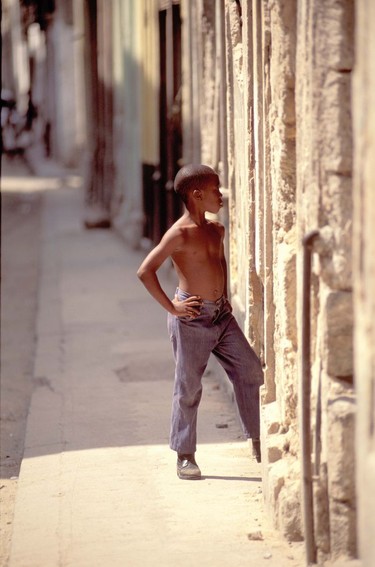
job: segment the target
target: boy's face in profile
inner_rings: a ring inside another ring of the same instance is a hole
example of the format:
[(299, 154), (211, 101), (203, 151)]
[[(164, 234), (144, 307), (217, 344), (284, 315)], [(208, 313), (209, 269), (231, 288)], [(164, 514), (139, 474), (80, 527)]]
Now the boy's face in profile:
[(203, 210), (210, 213), (215, 214), (218, 212), (223, 205), (222, 194), (220, 190), (220, 182), (218, 176), (212, 176), (205, 181), (204, 188), (198, 190), (196, 195), (200, 195), (199, 199), (200, 198)]

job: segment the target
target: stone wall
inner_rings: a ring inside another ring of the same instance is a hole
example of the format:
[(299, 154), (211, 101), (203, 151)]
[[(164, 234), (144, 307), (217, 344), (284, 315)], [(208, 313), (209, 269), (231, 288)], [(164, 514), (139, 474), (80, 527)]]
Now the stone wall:
[(353, 94), (354, 136), (354, 217), (353, 221), (354, 245), (353, 279), (354, 293), (354, 314), (355, 332), (354, 336), (355, 370), (355, 384), (358, 402), (356, 438), (359, 551), (364, 567), (375, 565), (375, 546), (374, 542), (375, 526), (375, 361), (375, 242), (373, 232), (375, 224), (375, 195), (374, 188), (375, 166), (375, 5), (371, 0), (356, 0), (356, 59)]
[[(265, 398), (263, 406), (262, 438), (264, 450), (263, 475), (266, 504), (275, 526), (290, 540), (302, 539), (300, 500), (299, 465), (296, 458), (299, 449), (296, 418), (297, 400), (297, 379), (296, 364), (297, 342), (296, 303), (296, 136), (295, 91), (296, 25), (297, 2), (279, 0), (263, 3), (262, 21), (263, 25), (263, 44), (266, 50), (266, 56), (263, 65), (263, 80), (266, 87), (263, 92), (264, 120), (267, 136), (263, 143), (267, 166), (265, 176), (267, 190), (264, 201), (265, 212), (271, 218), (265, 229), (263, 256), (267, 257), (267, 245), (271, 248), (268, 268), (272, 283), (272, 306), (268, 304), (265, 314), (265, 319), (272, 307), (274, 312), (270, 322), (270, 335), (269, 348), (274, 354), (274, 397), (270, 399)], [(252, 16), (259, 18), (259, 13)]]
[[(354, 64), (355, 23), (354, 0), (225, 0), (217, 3), (198, 1), (188, 3), (196, 28), (189, 27), (188, 42), (193, 46), (196, 38), (202, 49), (201, 67), (194, 79), (208, 95), (200, 107), (199, 124), (200, 156), (223, 172), (228, 203), (230, 286), (235, 312), (248, 338), (263, 361), (266, 382), (262, 390), (262, 428), (264, 496), (267, 510), (275, 525), (289, 540), (302, 540), (304, 533), (301, 504), (301, 407), (298, 393), (301, 373), (302, 315), (302, 239), (312, 228), (320, 231), (313, 248), (312, 276), (309, 293), (311, 300), (311, 424), (314, 509), (314, 539), (319, 563), (357, 556), (356, 451), (355, 426), (358, 394), (365, 397), (360, 433), (371, 432), (365, 447), (373, 451), (374, 419), (368, 404), (373, 398), (373, 314), (374, 262), (375, 252), (368, 246), (374, 201), (370, 193), (371, 166), (366, 149), (372, 133), (370, 120), (367, 137), (363, 140), (363, 127), (374, 101), (367, 91), (375, 92), (369, 58), (364, 59), (372, 25), (366, 19), (365, 38), (357, 41), (359, 57), (356, 91), (358, 105), (352, 103), (352, 72)], [(353, 127), (352, 108), (356, 108), (356, 181), (359, 197), (354, 196), (357, 225), (353, 257), (352, 235), (353, 210)], [(361, 440), (362, 475), (368, 480), (375, 459), (365, 455)], [(361, 0), (357, 3), (357, 17), (374, 16), (370, 0)], [(194, 108), (194, 91), (189, 89), (185, 108)], [(361, 361), (353, 353), (353, 324), (356, 328), (356, 345)], [(353, 308), (353, 267), (357, 298)], [(370, 516), (363, 509), (363, 526)], [(368, 320), (358, 313), (367, 309)], [(219, 139), (224, 132), (226, 145)], [(357, 378), (354, 384), (354, 358)]]
[[(316, 244), (313, 268), (316, 283), (312, 288), (314, 310), (312, 326), (316, 337), (312, 354), (313, 402), (312, 420), (314, 436), (313, 461), (315, 476), (315, 537), (319, 560), (346, 555), (356, 557), (356, 520), (354, 432), (355, 394), (353, 385), (352, 266), (352, 139), (351, 88), (354, 48), (354, 21), (353, 2), (342, 0), (304, 2), (300, 0), (297, 33), (296, 84), (297, 132), (297, 209), (298, 243), (310, 229), (318, 229), (321, 233)], [(302, 283), (300, 277), (298, 281), (297, 319), (299, 327), (299, 344), (302, 339), (301, 303)]]

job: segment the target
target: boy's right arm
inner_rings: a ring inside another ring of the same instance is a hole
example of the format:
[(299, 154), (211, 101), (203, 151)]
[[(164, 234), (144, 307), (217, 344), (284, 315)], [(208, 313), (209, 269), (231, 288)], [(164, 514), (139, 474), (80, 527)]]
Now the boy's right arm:
[(158, 279), (156, 272), (168, 257), (170, 257), (178, 246), (182, 244), (182, 236), (180, 230), (172, 228), (165, 234), (160, 242), (148, 255), (144, 260), (138, 270), (137, 275), (146, 288), (156, 301), (170, 313), (178, 317), (185, 316), (195, 317), (200, 313), (197, 308), (200, 304), (200, 299), (195, 296), (191, 296), (187, 300), (179, 301), (175, 298), (172, 302), (168, 297), (163, 290)]

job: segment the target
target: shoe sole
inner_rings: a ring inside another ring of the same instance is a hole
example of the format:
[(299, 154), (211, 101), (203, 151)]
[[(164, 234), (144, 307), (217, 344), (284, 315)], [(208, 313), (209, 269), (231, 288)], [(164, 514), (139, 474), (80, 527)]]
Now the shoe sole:
[(198, 480), (202, 478), (201, 475), (202, 474), (190, 475), (185, 475), (182, 473), (178, 471), (177, 470), (177, 475), (180, 479), (185, 480)]

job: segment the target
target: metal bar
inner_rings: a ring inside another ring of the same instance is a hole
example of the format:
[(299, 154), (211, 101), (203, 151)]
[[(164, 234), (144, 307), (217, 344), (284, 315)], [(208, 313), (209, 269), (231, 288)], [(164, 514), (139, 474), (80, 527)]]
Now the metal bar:
[(303, 271), (302, 294), (302, 336), (301, 353), (302, 361), (299, 402), (300, 406), (301, 447), (302, 457), (302, 478), (303, 482), (302, 489), (304, 529), (306, 557), (307, 566), (316, 563), (316, 551), (314, 529), (313, 496), (312, 477), (311, 448), (311, 417), (310, 413), (311, 381), (311, 362), (310, 358), (311, 328), (311, 303), (310, 299), (311, 279), (311, 258), (314, 239), (319, 235), (319, 231), (314, 230), (306, 234), (303, 240)]
[(228, 165), (227, 114), (227, 73), (226, 50), (225, 14), (225, 7), (224, 0), (221, 0), (217, 9), (217, 28), (219, 32), (218, 36), (219, 38), (217, 47), (220, 53), (220, 71), (218, 68), (215, 72), (220, 73), (220, 107), (219, 112), (220, 116), (219, 120), (220, 152), (220, 159), (222, 163), (222, 184), (226, 187), (228, 187)]
[(173, 4), (170, 0), (166, 13), (166, 100), (167, 110), (166, 114), (167, 124), (167, 150), (166, 154), (167, 160), (167, 165), (166, 169), (167, 177), (165, 188), (167, 193), (166, 195), (167, 205), (167, 225), (170, 226), (173, 221), (173, 176), (174, 172), (173, 155), (173, 114), (174, 92), (174, 41), (173, 18)]

